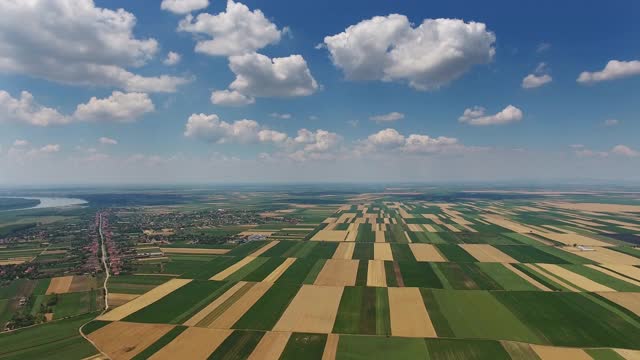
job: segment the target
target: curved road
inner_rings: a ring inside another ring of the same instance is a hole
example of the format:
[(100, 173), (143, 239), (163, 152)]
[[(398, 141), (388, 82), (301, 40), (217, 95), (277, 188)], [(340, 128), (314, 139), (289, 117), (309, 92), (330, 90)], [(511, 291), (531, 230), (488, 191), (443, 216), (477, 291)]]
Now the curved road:
[[(104, 295), (105, 307), (100, 315), (104, 314), (109, 308), (108, 301), (108, 288), (107, 286), (110, 275), (109, 268), (107, 264), (107, 258), (106, 247), (104, 237), (102, 231), (102, 214), (99, 214), (99, 232), (101, 243), (101, 248), (102, 256), (101, 260), (106, 274), (105, 279), (103, 285), (104, 291)], [(108, 355), (98, 348), (96, 344), (84, 334), (82, 330), (84, 326), (94, 320), (90, 320), (90, 321), (84, 324), (79, 328), (79, 332), (82, 337), (87, 341), (93, 345), (100, 353), (106, 357), (106, 359), (111, 359)]]

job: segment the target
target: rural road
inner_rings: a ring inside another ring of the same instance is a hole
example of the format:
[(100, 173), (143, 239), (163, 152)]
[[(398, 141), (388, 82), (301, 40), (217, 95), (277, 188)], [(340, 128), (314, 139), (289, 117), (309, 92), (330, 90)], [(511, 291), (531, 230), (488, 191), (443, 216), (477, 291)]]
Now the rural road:
[(99, 233), (101, 241), (102, 262), (105, 270), (105, 274), (106, 274), (103, 286), (104, 290), (104, 295), (105, 307), (103, 313), (109, 309), (108, 298), (108, 289), (107, 285), (110, 277), (109, 267), (108, 267), (106, 259), (107, 259), (106, 248), (104, 237), (102, 231), (102, 213), (99, 216)]
[[(104, 296), (105, 306), (101, 314), (101, 315), (105, 313), (109, 308), (108, 301), (108, 287), (107, 287), (110, 276), (109, 268), (107, 264), (107, 260), (106, 247), (103, 233), (102, 232), (102, 214), (99, 214), (99, 229), (98, 227), (101, 243), (102, 261), (106, 276), (103, 284), (104, 292)], [(87, 341), (93, 345), (106, 359), (111, 359), (108, 355), (98, 348), (96, 344), (84, 334), (82, 330), (84, 326), (93, 320), (91, 320), (80, 327), (79, 330), (80, 335)]]

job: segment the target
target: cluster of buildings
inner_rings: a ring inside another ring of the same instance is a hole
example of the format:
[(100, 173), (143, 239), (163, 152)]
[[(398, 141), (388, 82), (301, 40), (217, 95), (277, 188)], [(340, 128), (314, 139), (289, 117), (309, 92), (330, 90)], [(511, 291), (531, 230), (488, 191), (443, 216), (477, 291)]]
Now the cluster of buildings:
[(107, 212), (100, 212), (95, 216), (102, 217), (101, 225), (101, 229), (102, 235), (104, 241), (108, 256), (108, 264), (110, 271), (113, 275), (118, 275), (121, 273), (123, 265), (123, 260), (119, 248), (113, 240), (112, 233), (111, 229), (109, 225), (109, 217)]

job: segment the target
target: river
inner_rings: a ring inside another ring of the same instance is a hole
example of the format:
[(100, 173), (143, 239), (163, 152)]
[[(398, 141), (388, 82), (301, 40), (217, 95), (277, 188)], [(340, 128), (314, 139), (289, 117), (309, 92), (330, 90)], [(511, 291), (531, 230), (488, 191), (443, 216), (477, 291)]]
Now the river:
[(65, 207), (70, 206), (87, 204), (87, 201), (78, 198), (56, 197), (31, 197), (23, 196), (25, 197), (17, 196), (0, 196), (6, 198), (16, 198), (27, 199), (40, 200), (40, 203), (36, 206), (24, 208), (5, 210), (3, 211), (13, 211), (33, 209), (51, 208), (60, 207)]

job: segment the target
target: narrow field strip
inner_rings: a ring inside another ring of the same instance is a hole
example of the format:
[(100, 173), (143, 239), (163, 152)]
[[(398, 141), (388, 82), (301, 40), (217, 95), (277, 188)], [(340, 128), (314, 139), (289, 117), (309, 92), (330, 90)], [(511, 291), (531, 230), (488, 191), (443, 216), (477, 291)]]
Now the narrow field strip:
[(137, 298), (129, 302), (98, 317), (97, 320), (114, 321), (118, 321), (148, 306), (174, 291), (191, 282), (191, 279), (172, 279), (167, 282), (151, 290)]
[(584, 266), (586, 266), (590, 268), (612, 277), (626, 282), (637, 286), (640, 286), (640, 281), (638, 281), (630, 277), (623, 276), (617, 272), (613, 271), (602, 266), (595, 265), (591, 264), (588, 264)]
[(543, 291), (554, 291), (541, 283), (534, 279), (529, 276), (513, 266), (512, 264), (504, 263), (503, 266), (504, 266), (508, 269), (528, 282), (537, 288)]
[(581, 275), (577, 274), (557, 265), (553, 264), (538, 264), (538, 266), (548, 271), (558, 277), (578, 287), (587, 291), (595, 292), (599, 292), (616, 291), (611, 288), (596, 282), (592, 280)]
[(606, 246), (610, 246), (611, 244), (579, 234), (563, 234), (547, 232), (548, 233), (536, 233), (536, 234), (544, 237), (551, 240), (562, 243), (568, 246), (573, 246), (574, 244), (586, 246), (601, 247)]
[(640, 316), (640, 293), (635, 292), (633, 293), (619, 292), (615, 293), (609, 292), (604, 293), (599, 293), (597, 294), (629, 310), (639, 316)]
[(261, 255), (281, 242), (277, 240), (274, 241), (272, 241), (268, 244), (260, 248), (254, 252), (250, 254), (250, 256), (257, 257)]
[(255, 283), (249, 290), (236, 301), (225, 311), (212, 322), (208, 327), (210, 328), (229, 329), (265, 294), (273, 284), (271, 283)]
[(369, 260), (368, 262), (367, 275), (367, 279), (366, 286), (373, 287), (386, 287), (387, 285), (386, 278), (385, 265), (384, 261), (380, 260)]
[(287, 259), (262, 280), (264, 281), (262, 282), (276, 282), (289, 268), (297, 259), (295, 258), (287, 258)]
[(237, 301), (249, 291), (256, 283), (251, 282), (247, 283), (244, 283), (242, 287), (232, 294), (216, 307), (204, 318), (198, 322), (197, 326), (204, 327), (211, 327), (210, 325), (220, 316), (226, 311)]
[(575, 348), (568, 348), (547, 346), (535, 345), (531, 345), (532, 348), (540, 358), (542, 360), (565, 360), (569, 359), (574, 360), (593, 360), (593, 358), (587, 354), (584, 350)]
[(208, 316), (212, 312), (228, 299), (241, 289), (246, 283), (241, 281), (237, 283), (231, 288), (200, 311), (184, 323), (184, 325), (189, 326), (196, 326)]
[(231, 275), (256, 259), (256, 257), (252, 256), (248, 256), (246, 257), (218, 273), (210, 278), (209, 280), (220, 281), (224, 280)]
[(256, 347), (248, 358), (248, 360), (278, 360), (280, 357), (291, 335), (291, 332), (266, 332)]
[(619, 273), (632, 278), (636, 280), (640, 281), (640, 268), (633, 266), (629, 265), (607, 264), (605, 265), (601, 265), (604, 267), (615, 272)]
[(535, 264), (523, 264), (530, 269), (534, 271), (538, 274), (549, 279), (569, 291), (576, 292), (580, 292), (581, 290), (568, 283), (562, 279), (552, 274), (540, 267)]
[(337, 352), (339, 340), (339, 335), (337, 334), (328, 334), (322, 357), (322, 360), (332, 360), (336, 359)]
[(198, 248), (159, 248), (163, 253), (172, 254), (210, 254), (219, 255), (226, 254), (230, 249), (220, 249)]
[(612, 265), (640, 265), (640, 258), (639, 258), (626, 254), (603, 247), (594, 247), (592, 251), (581, 251), (571, 247), (564, 247), (563, 250), (580, 256), (601, 264)]

